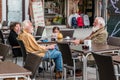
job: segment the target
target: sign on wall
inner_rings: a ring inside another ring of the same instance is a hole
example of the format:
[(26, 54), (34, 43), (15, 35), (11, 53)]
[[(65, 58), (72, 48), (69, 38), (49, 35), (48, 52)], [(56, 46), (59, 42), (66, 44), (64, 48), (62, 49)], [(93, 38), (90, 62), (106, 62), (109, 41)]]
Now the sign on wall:
[(36, 28), (38, 26), (45, 26), (44, 17), (44, 13), (42, 1), (38, 1), (40, 2), (32, 2), (33, 15)]

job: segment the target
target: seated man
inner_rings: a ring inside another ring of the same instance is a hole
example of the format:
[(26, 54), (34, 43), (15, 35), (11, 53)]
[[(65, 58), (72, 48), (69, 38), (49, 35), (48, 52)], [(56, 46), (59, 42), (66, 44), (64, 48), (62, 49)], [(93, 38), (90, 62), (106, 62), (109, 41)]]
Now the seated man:
[(23, 20), (22, 27), (22, 31), (20, 35), (19, 33), (18, 39), (22, 40), (24, 44), (27, 51), (33, 53), (39, 53), (40, 56), (44, 58), (42, 59), (45, 59), (49, 57), (53, 59), (54, 59), (56, 67), (56, 73), (55, 77), (57, 78), (61, 78), (62, 76), (62, 68), (63, 70), (62, 61), (62, 55), (60, 51), (59, 52), (57, 48), (55, 48), (55, 45), (43, 46), (39, 45), (36, 41), (33, 35), (32, 36), (33, 31), (33, 27), (31, 22), (29, 20), (25, 20), (24, 22)]
[(20, 33), (20, 29), (21, 25), (19, 22), (14, 22), (10, 24), (10, 33), (8, 37), (9, 42), (12, 47), (16, 47), (17, 48), (12, 48), (12, 49), (14, 56), (14, 57), (18, 57), (22, 56), (22, 53), (18, 42), (16, 38), (17, 38), (19, 33)]
[[(73, 40), (72, 42), (75, 44), (83, 44), (85, 39), (86, 41), (87, 39), (92, 41), (93, 44), (106, 44), (107, 42), (108, 33), (106, 29), (105, 28), (105, 22), (103, 18), (101, 17), (96, 17), (93, 24), (92, 31), (92, 32), (89, 36), (82, 40)], [(89, 55), (87, 59), (89, 60), (88, 65), (91, 64), (89, 65), (94, 66), (94, 60), (93, 56)]]
[(106, 29), (105, 28), (105, 22), (103, 18), (101, 17), (96, 17), (93, 24), (92, 33), (87, 37), (83, 40), (73, 40), (72, 42), (76, 44), (84, 43), (84, 40), (88, 39), (93, 41), (91, 42), (93, 43), (98, 43), (103, 44), (107, 42), (108, 33)]

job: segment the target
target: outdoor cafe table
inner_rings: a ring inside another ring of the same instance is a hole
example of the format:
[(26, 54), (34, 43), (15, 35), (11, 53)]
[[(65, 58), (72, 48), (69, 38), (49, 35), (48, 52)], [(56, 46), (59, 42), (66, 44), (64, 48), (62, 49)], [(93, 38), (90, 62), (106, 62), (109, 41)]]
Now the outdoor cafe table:
[(87, 80), (87, 58), (91, 53), (92, 52), (100, 53), (109, 51), (120, 50), (120, 47), (110, 45), (106, 44), (92, 44), (92, 45), (91, 49), (87, 49), (86, 51), (86, 49), (82, 49), (82, 44), (80, 45), (72, 45), (70, 46), (72, 50), (79, 52), (83, 55), (83, 80)]
[(70, 43), (72, 42), (70, 41), (74, 39), (59, 39), (55, 41), (51, 41), (49, 38), (48, 41), (44, 41), (46, 42), (38, 40), (37, 43), (40, 44), (56, 44), (58, 42), (65, 42)]
[(120, 55), (116, 56), (112, 56), (112, 60), (115, 62), (120, 63)]
[(2, 62), (1, 60), (0, 65), (0, 78), (3, 78), (1, 79), (6, 78), (15, 78), (15, 80), (18, 80), (19, 77), (25, 77), (28, 79), (26, 80), (30, 80), (29, 74), (30, 76), (31, 74), (31, 72), (20, 66), (14, 63), (9, 61), (6, 61)]

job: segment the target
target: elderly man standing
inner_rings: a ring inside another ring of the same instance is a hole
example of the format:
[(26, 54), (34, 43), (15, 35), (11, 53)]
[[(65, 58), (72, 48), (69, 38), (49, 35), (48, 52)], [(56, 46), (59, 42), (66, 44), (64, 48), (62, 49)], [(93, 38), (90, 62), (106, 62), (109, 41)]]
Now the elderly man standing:
[(78, 44), (84, 43), (84, 40), (88, 39), (92, 40), (92, 43), (98, 43), (103, 44), (107, 42), (108, 33), (106, 29), (105, 28), (105, 22), (103, 18), (101, 17), (96, 17), (94, 21), (92, 29), (92, 33), (87, 37), (83, 40), (73, 40), (73, 43)]
[(44, 58), (42, 59), (45, 59), (49, 57), (53, 59), (54, 59), (56, 67), (56, 73), (55, 77), (57, 78), (61, 78), (62, 76), (62, 68), (63, 70), (62, 63), (62, 56), (61, 52), (56, 49), (58, 48), (55, 48), (55, 45), (43, 46), (39, 45), (36, 41), (33, 35), (32, 36), (33, 31), (33, 27), (31, 22), (29, 20), (25, 20), (24, 22), (23, 20), (22, 27), (22, 32), (23, 33), (19, 34), (18, 39), (22, 40), (24, 44), (27, 51), (33, 53), (31, 52), (35, 53), (39, 53), (40, 56)]

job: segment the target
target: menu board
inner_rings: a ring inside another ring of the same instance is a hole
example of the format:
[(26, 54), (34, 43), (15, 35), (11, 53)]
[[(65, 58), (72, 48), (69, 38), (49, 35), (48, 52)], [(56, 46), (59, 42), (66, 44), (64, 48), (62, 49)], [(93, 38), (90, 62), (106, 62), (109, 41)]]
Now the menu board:
[(44, 13), (42, 1), (38, 1), (40, 2), (32, 2), (32, 5), (33, 15), (36, 28), (38, 26), (45, 26), (44, 17)]

